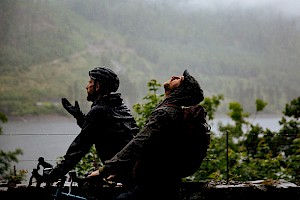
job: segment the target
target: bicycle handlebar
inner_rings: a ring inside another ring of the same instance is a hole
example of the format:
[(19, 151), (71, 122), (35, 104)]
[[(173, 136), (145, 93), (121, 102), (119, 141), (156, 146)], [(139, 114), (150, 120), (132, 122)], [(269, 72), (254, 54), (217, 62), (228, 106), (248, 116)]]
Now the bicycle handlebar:
[[(62, 191), (65, 185), (66, 179), (62, 179), (56, 184), (57, 188), (54, 195), (53, 196), (56, 200), (65, 197), (78, 200), (87, 200), (87, 198), (98, 196), (104, 196), (108, 194), (107, 192), (109, 188), (113, 189), (118, 187), (121, 186), (117, 183), (112, 181), (105, 180), (107, 179), (100, 177), (102, 176), (88, 177), (77, 177), (77, 176), (76, 172), (69, 172), (69, 179), (70, 183), (68, 192), (64, 192)], [(73, 185), (74, 183), (78, 184), (74, 191)]]
[[(57, 182), (51, 183), (47, 183), (48, 176), (53, 169), (54, 168), (44, 168), (42, 174), (39, 174), (38, 169), (33, 169), (31, 178), (29, 182), (28, 187), (32, 187), (33, 179), (36, 179), (36, 187), (41, 187), (42, 182), (46, 184), (44, 188), (46, 192), (48, 197), (55, 200), (67, 199), (82, 200), (95, 199), (94, 196), (100, 197), (106, 199), (108, 199), (104, 197), (110, 197), (118, 193), (124, 189), (123, 184), (108, 178), (104, 178), (100, 175), (101, 176), (85, 177), (78, 177), (75, 171), (68, 172), (69, 178), (67, 181), (68, 176), (64, 176), (60, 178)], [(66, 182), (71, 184), (67, 186)], [(73, 186), (77, 183), (76, 187)]]

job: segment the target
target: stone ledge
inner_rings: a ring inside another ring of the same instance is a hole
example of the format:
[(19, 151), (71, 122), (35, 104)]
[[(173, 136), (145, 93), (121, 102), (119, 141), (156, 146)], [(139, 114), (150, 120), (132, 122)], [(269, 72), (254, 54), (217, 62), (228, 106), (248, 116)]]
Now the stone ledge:
[(278, 199), (283, 199), (289, 197), (297, 198), (300, 199), (300, 187), (293, 183), (282, 180), (278, 180), (274, 181), (270, 180), (257, 180), (259, 181), (239, 182), (229, 182), (227, 185), (224, 181), (222, 182), (204, 182), (200, 183), (194, 182), (190, 182), (182, 183), (181, 192), (181, 199), (185, 200), (189, 199), (200, 200), (209, 200), (213, 199), (232, 200), (255, 200)]
[[(259, 181), (239, 182), (216, 182), (212, 181), (204, 182), (183, 182), (181, 186), (181, 200), (209, 200), (213, 199), (232, 200), (255, 200), (278, 199), (284, 199), (290, 197), (294, 199), (300, 199), (300, 187), (295, 184), (282, 180), (270, 181), (272, 180), (257, 180)], [(43, 187), (38, 188), (33, 186), (29, 187), (25, 184), (17, 184), (16, 187), (12, 188), (5, 187), (5, 185), (0, 186), (0, 200), (29, 199), (45, 199), (46, 194), (49, 194), (49, 190), (47, 190)], [(66, 190), (68, 190), (68, 184), (66, 184)], [(53, 192), (55, 187), (51, 186)]]

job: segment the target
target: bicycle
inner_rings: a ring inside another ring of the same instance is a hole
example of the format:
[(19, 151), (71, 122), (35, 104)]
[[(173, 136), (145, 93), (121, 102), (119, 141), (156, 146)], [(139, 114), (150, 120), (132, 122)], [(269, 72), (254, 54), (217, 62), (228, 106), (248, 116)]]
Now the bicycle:
[[(33, 187), (37, 189), (42, 189), (43, 191), (44, 200), (111, 200), (115, 196), (121, 193), (124, 189), (123, 184), (117, 181), (112, 181), (105, 178), (100, 177), (78, 177), (76, 172), (72, 171), (68, 173), (68, 176), (61, 177), (57, 182), (53, 183), (47, 183), (47, 177), (53, 168), (44, 168), (42, 174), (38, 173), (37, 169), (33, 169), (31, 178), (29, 182), (28, 187)], [(36, 185), (32, 186), (34, 177), (36, 180)], [(45, 184), (43, 187), (43, 183)]]
[(57, 182), (54, 194), (52, 193), (53, 200), (90, 200), (109, 200), (121, 192), (123, 188), (121, 183), (110, 181), (104, 178), (97, 177), (89, 178), (85, 178), (87, 177), (81, 178), (77, 177), (76, 172), (70, 172), (69, 175), (70, 182), (69, 186), (65, 187), (66, 177), (65, 177)]
[(59, 180), (56, 185), (56, 190), (55, 188), (54, 193), (50, 193), (50, 196), (53, 197), (53, 200), (71, 199), (82, 200), (87, 200), (87, 198), (83, 196), (80, 196), (76, 194), (72, 194), (72, 187), (73, 183), (71, 182), (67, 193), (64, 189), (66, 178), (65, 176), (64, 179)]

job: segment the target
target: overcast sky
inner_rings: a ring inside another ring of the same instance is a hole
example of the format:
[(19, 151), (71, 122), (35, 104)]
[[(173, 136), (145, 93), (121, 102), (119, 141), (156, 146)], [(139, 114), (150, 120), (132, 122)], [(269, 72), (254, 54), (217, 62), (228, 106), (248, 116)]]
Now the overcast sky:
[(277, 12), (291, 16), (296, 17), (294, 16), (299, 17), (300, 15), (300, 0), (182, 0), (184, 1), (180, 1), (180, 7), (184, 7), (188, 5), (193, 5), (187, 7), (195, 9), (200, 7), (201, 8), (208, 9), (214, 11), (216, 11), (220, 9), (228, 10), (229, 9), (265, 9), (271, 11), (271, 10)]

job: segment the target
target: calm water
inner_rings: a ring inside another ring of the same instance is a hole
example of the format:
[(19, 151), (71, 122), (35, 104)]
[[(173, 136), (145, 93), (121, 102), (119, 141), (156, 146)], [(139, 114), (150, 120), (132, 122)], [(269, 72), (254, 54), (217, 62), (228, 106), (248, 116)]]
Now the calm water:
[[(27, 181), (31, 175), (32, 168), (36, 168), (38, 157), (44, 157), (46, 161), (54, 165), (56, 164), (56, 161), (59, 156), (63, 156), (72, 141), (80, 131), (80, 130), (73, 118), (55, 118), (42, 119), (37, 119), (10, 121), (10, 120), (6, 123), (2, 124), (3, 131), (3, 135), (0, 135), (0, 149), (7, 151), (13, 151), (17, 148), (23, 149), (23, 155), (18, 157), (20, 161), (16, 165), (17, 170), (24, 169), (28, 169)], [(268, 128), (273, 131), (278, 131), (280, 128), (278, 121), (280, 120), (280, 116), (266, 116), (255, 119), (252, 123), (255, 124), (259, 124), (264, 128)], [(217, 132), (217, 124), (220, 122), (224, 124), (231, 123), (230, 119), (225, 116), (223, 117), (217, 117), (212, 123), (212, 131)]]

